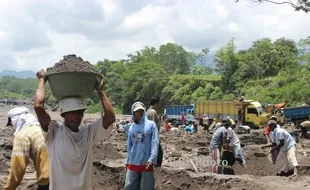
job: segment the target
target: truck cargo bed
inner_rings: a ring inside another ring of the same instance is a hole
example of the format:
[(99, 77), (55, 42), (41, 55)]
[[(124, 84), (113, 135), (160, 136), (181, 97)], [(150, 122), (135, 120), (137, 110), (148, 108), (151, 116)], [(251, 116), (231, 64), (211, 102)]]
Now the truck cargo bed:
[(294, 121), (298, 120), (309, 119), (310, 115), (310, 106), (298, 106), (300, 107), (295, 107), (285, 108), (284, 111), (284, 115), (287, 120)]

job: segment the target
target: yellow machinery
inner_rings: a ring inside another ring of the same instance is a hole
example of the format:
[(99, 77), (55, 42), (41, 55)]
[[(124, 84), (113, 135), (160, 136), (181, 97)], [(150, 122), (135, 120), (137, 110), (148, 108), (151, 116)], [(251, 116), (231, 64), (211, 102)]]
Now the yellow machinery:
[(250, 126), (252, 128), (258, 128), (263, 125), (267, 123), (269, 118), (269, 115), (264, 108), (261, 103), (251, 100), (244, 100), (242, 101), (201, 101), (196, 103), (195, 110), (195, 118), (199, 120), (203, 118), (203, 114), (207, 114), (210, 119), (216, 118), (223, 119), (228, 116), (233, 120), (237, 121), (237, 125), (241, 124)]
[(284, 103), (280, 103), (278, 104), (269, 104), (265, 106), (265, 108), (267, 112), (269, 115), (270, 116), (275, 115), (277, 118), (277, 122), (281, 124), (284, 124), (285, 123), (284, 114), (284, 108), (286, 104)]

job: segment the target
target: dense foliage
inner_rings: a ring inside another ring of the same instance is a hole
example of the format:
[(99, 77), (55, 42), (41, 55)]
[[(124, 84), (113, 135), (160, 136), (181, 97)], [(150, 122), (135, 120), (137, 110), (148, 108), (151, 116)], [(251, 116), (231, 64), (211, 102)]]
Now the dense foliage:
[[(239, 50), (232, 39), (221, 47), (215, 52), (213, 63), (209, 63), (207, 58), (210, 57), (208, 48), (203, 49), (198, 53), (188, 51), (178, 44), (169, 43), (162, 45), (158, 48), (148, 47), (127, 55), (127, 59), (114, 61), (106, 59), (98, 62), (95, 66), (106, 76), (106, 91), (114, 106), (119, 113), (129, 114), (133, 102), (137, 100), (144, 102), (148, 107), (151, 96), (160, 96), (162, 104), (190, 104), (200, 100), (232, 100), (244, 95), (246, 99), (253, 99), (265, 103), (275, 103), (286, 102), (291, 106), (310, 102), (310, 36), (297, 42), (285, 38), (281, 38), (274, 41), (268, 38), (261, 39), (253, 42), (250, 48)], [(33, 98), (36, 86), (36, 79), (20, 79), (12, 77), (3, 77), (0, 81), (0, 98)], [(93, 96), (86, 100), (89, 107), (88, 112), (96, 112), (100, 111), (99, 99), (95, 91)], [(47, 104), (56, 105), (57, 101), (53, 98), (48, 87), (47, 92)], [(214, 68), (209, 67), (214, 64)]]

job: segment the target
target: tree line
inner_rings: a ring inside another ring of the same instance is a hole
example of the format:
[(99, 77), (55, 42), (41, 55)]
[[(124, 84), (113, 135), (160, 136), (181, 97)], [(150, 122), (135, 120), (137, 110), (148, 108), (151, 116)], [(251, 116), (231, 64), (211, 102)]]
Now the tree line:
[[(132, 103), (137, 100), (143, 101), (147, 106), (152, 95), (160, 97), (162, 105), (177, 104), (187, 105), (198, 101), (215, 100), (233, 100), (241, 96), (265, 103), (275, 103), (286, 102), (288, 106), (295, 106), (310, 102), (310, 80), (308, 76), (310, 76), (310, 36), (297, 42), (291, 39), (281, 38), (273, 41), (269, 38), (265, 38), (254, 41), (248, 49), (238, 49), (233, 38), (228, 42), (218, 49), (213, 56), (212, 65), (207, 58), (211, 57), (209, 48), (205, 48), (198, 52), (188, 51), (183, 46), (173, 43), (164, 44), (158, 47), (147, 47), (127, 55), (126, 59), (118, 60), (110, 60), (106, 59), (97, 62), (95, 66), (105, 77), (105, 87), (107, 93), (118, 113), (130, 114)], [(0, 81), (0, 98), (12, 96), (22, 98), (33, 98), (37, 83), (35, 79), (18, 79), (14, 77), (3, 77)], [(85, 101), (89, 107), (88, 112), (96, 112), (100, 111), (99, 99), (95, 91), (93, 96)], [(52, 96), (48, 87), (46, 102), (52, 106), (56, 106), (57, 102)]]

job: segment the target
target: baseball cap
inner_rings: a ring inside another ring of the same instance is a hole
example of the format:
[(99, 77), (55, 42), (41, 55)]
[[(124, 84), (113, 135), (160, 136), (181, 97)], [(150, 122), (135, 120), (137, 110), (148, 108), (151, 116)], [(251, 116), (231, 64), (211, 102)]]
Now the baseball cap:
[(143, 103), (141, 102), (137, 102), (133, 104), (132, 109), (133, 107), (133, 112), (136, 112), (137, 110), (141, 110), (145, 111), (145, 107)]
[(278, 118), (274, 115), (273, 114), (270, 118), (272, 121), (272, 119), (276, 119)]

